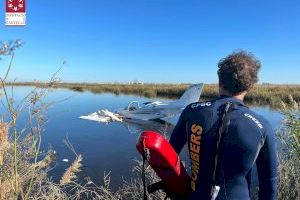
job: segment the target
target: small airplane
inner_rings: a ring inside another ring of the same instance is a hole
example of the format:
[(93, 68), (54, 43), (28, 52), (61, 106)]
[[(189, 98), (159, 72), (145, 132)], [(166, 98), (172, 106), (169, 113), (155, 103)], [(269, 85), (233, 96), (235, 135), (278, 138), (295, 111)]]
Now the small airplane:
[(167, 102), (153, 101), (155, 102), (146, 102), (141, 104), (137, 101), (133, 101), (128, 104), (124, 109), (119, 109), (115, 112), (111, 112), (107, 110), (101, 110), (90, 114), (86, 116), (80, 116), (81, 119), (85, 119), (90, 120), (107, 123), (111, 121), (121, 122), (125, 119), (150, 120), (165, 118), (174, 116), (181, 113), (184, 108), (191, 103), (198, 102), (200, 98), (204, 83), (196, 84), (189, 87), (179, 99), (175, 101)]

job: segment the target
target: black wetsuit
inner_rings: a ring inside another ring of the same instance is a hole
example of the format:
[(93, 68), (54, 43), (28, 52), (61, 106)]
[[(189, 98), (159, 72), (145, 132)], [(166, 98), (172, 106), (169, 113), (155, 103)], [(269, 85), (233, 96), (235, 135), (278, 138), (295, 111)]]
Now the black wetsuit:
[(278, 172), (278, 166), (276, 142), (274, 132), (268, 122), (262, 117), (256, 114), (243, 104), (243, 102), (233, 97), (223, 96), (213, 101), (207, 102), (199, 102), (191, 104), (185, 108), (181, 115), (177, 124), (170, 138), (170, 143), (179, 154), (186, 142), (188, 142), (191, 164), (191, 191), (188, 199), (199, 199), (203, 200), (210, 199), (210, 195), (213, 182), (214, 161), (216, 153), (216, 143), (218, 140), (218, 128), (220, 124), (224, 106), (226, 102), (233, 102), (234, 108), (229, 114), (230, 123), (227, 127), (227, 131), (224, 131), (220, 145), (220, 156), (218, 160), (218, 184), (221, 188), (217, 199), (240, 200), (246, 200), (250, 199), (249, 189), (251, 182), (251, 172), (256, 162), (259, 181), (259, 200), (272, 200), (276, 199)]

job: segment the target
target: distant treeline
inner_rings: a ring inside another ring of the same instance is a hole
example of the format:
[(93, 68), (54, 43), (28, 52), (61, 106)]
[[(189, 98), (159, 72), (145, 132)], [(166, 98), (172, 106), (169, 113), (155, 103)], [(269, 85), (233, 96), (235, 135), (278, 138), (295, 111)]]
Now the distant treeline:
[[(123, 84), (115, 83), (117, 84), (80, 83), (55, 83), (50, 85), (46, 83), (34, 82), (25, 82), (21, 83), (9, 83), (9, 85), (22, 86), (52, 87), (57, 88), (65, 88), (76, 91), (80, 92), (89, 91), (93, 93), (103, 93), (126, 94), (131, 94), (153, 98), (157, 97), (168, 98), (179, 98), (190, 85), (191, 84)], [(269, 105), (272, 107), (278, 107), (281, 101), (285, 102), (289, 101), (289, 96), (292, 95), (296, 102), (300, 102), (300, 85), (258, 84), (251, 91), (246, 97), (245, 100), (248, 103), (252, 104), (265, 105)], [(205, 84), (203, 92), (200, 98), (206, 99), (210, 99), (214, 98), (218, 96), (218, 84)]]

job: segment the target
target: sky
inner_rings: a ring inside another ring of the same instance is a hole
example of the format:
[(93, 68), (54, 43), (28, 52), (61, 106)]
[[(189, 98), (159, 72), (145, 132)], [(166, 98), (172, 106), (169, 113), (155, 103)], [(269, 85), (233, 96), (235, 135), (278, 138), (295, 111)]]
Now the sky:
[[(5, 27), (5, 1), (0, 2), (0, 41), (6, 41), (20, 39), (25, 42), (23, 46), (15, 52), (15, 57), (9, 79), (20, 81), (47, 81), (65, 59), (67, 63), (58, 74), (62, 81), (71, 82), (126, 82), (136, 80), (144, 82), (167, 83), (217, 83), (217, 64), (220, 59), (237, 50), (242, 49), (252, 52), (262, 63), (262, 68), (259, 74), (260, 83), (299, 83), (300, 67), (300, 1), (296, 0), (199, 0), (195, 1), (189, 0), (55, 0), (49, 1), (41, 0), (26, 0), (27, 25), (23, 27)], [(4, 58), (0, 63), (0, 72), (2, 77), (8, 63), (8, 58)]]

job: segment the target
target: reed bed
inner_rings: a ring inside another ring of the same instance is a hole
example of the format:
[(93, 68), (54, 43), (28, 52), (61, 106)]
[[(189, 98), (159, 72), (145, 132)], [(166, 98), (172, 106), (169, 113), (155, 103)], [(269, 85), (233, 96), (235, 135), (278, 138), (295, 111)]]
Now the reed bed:
[[(101, 83), (103, 84), (79, 83), (55, 83), (53, 87), (58, 88), (66, 88), (75, 91), (81, 92), (88, 91), (94, 93), (104, 93), (125, 94), (130, 94), (154, 98), (158, 97), (163, 98), (169, 98), (174, 99), (179, 98), (190, 85), (191, 84), (121, 84), (117, 83), (113, 84)], [(279, 103), (282, 101), (287, 102), (289, 97), (287, 96), (292, 95), (296, 102), (299, 103), (300, 101), (300, 85), (294, 85), (258, 84), (252, 89), (245, 99), (246, 103), (250, 104), (259, 105), (268, 105), (274, 108), (279, 108), (281, 104)], [(207, 100), (212, 99), (218, 97), (218, 84), (205, 84), (201, 98)], [(28, 82), (24, 83), (9, 83), (10, 85), (21, 86), (27, 86), (48, 87), (47, 83), (35, 82)]]

